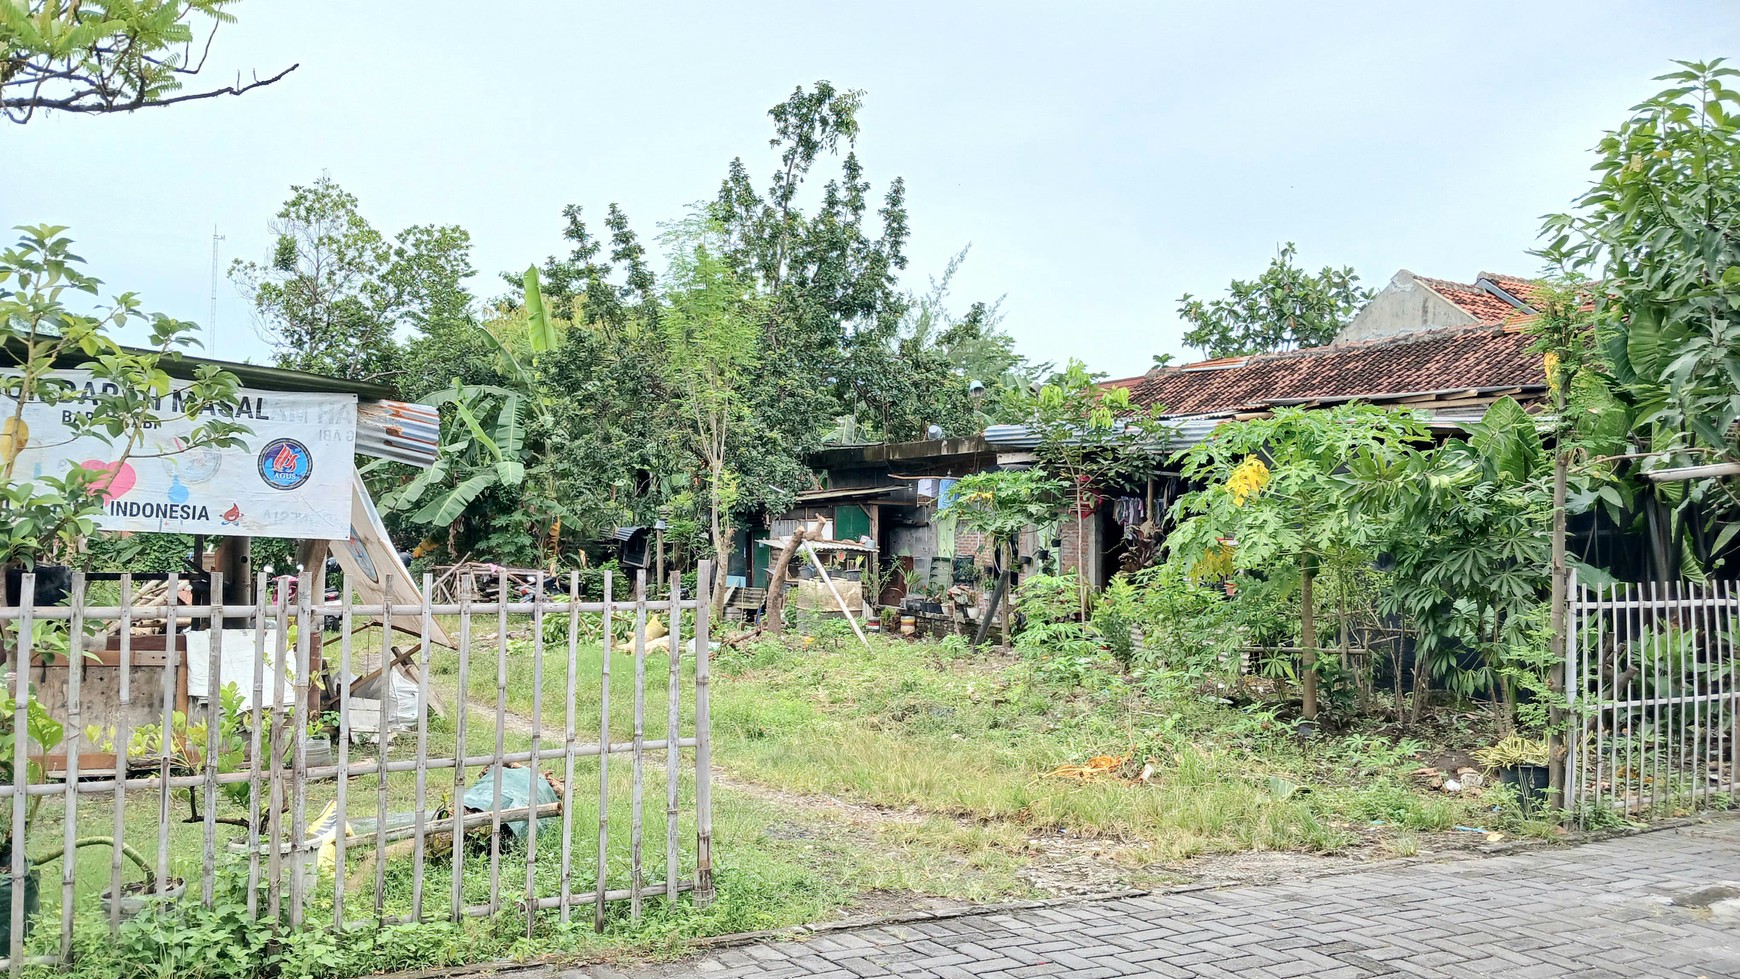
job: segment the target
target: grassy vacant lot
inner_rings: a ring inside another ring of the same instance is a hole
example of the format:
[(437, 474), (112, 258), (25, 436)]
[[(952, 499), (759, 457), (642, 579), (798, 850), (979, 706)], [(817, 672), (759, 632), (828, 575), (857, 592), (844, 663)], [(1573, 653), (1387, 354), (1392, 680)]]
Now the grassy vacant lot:
[[(336, 948), (324, 969), (337, 974), (562, 951), (588, 955), (670, 953), (694, 937), (802, 923), (849, 913), (1093, 891), (1239, 873), (1237, 853), (1399, 855), (1486, 839), (1458, 825), (1516, 834), (1548, 831), (1522, 820), (1498, 792), (1475, 798), (1427, 792), (1409, 775), (1422, 744), (1359, 732), (1301, 742), (1271, 711), (1210, 698), (1186, 680), (1124, 677), (1107, 662), (1058, 683), (1040, 663), (938, 643), (875, 638), (870, 649), (825, 628), (820, 637), (757, 642), (716, 652), (713, 671), (717, 902), (704, 910), (650, 899), (642, 922), (629, 922), (625, 903), (614, 905), (606, 934), (593, 934), (587, 907), (564, 929), (548, 914), (527, 937), (524, 917), (513, 911), (462, 926), (358, 932)], [(479, 637), (468, 664), (466, 741), (473, 754), (494, 749), (496, 695), (504, 693), (509, 718), (499, 734), (508, 751), (527, 747), (536, 717), (549, 744), (566, 728), (567, 654), (551, 646), (537, 685), (526, 623), (515, 623), (500, 673), (494, 638)], [(98, 919), (94, 899), (107, 883), (108, 851), (80, 851), (81, 975), (133, 974)], [(599, 769), (591, 760), (575, 768), (574, 888), (593, 886)], [(610, 887), (626, 886), (628, 864), (629, 767), (619, 755), (611, 765)], [(593, 644), (577, 654), (575, 715), (582, 740), (598, 738), (602, 652)], [(431, 725), (431, 753), (449, 753), (456, 742), (457, 654), (443, 651), (432, 662), (431, 683), (451, 708)], [(653, 756), (645, 785), (648, 880), (663, 878), (663, 757)], [(662, 643), (647, 658), (647, 737), (663, 737), (668, 660)], [(632, 656), (613, 653), (612, 741), (632, 733)], [(388, 916), (409, 912), (412, 874), (408, 846), (387, 861), (382, 888)], [(142, 791), (129, 796), (126, 836), (153, 855), (158, 799)], [(347, 864), (349, 917), (367, 918), (375, 893), (375, 864), (356, 855)], [(173, 844), (175, 872), (196, 879), (203, 851), (200, 825), (177, 824)], [(450, 898), (450, 863), (432, 857), (422, 877), (426, 912), (444, 916)], [(684, 876), (692, 874), (693, 761), (686, 751), (680, 782)], [(524, 890), (524, 851), (509, 846), (502, 855), (504, 906)], [(468, 905), (489, 899), (486, 855), (467, 858), (464, 888)], [(79, 809), (83, 834), (106, 834), (114, 824), (110, 802), (90, 800)], [(388, 808), (396, 813), (412, 809), (415, 778), (406, 772), (388, 779)], [(61, 837), (59, 808), (45, 805), (34, 849), (51, 850)], [(373, 816), (377, 783), (360, 778), (349, 790), (353, 815)], [(444, 807), (453, 796), (450, 772), (428, 779), (428, 810)], [(693, 656), (681, 659), (684, 725), (692, 719)], [(557, 886), (556, 862), (540, 857), (534, 870), (542, 894)], [(331, 920), (330, 882), (309, 914)], [(58, 886), (47, 886), (43, 903), (50, 922), (58, 913)], [(555, 833), (540, 838), (540, 852), (553, 858), (561, 841)], [(333, 794), (327, 785), (310, 798), (312, 816)], [(409, 757), (415, 738), (401, 738), (392, 754)], [(492, 621), (473, 623), (476, 633), (494, 633)], [(52, 923), (34, 941), (52, 945)], [(241, 831), (220, 826), (220, 840)], [(58, 862), (44, 876), (58, 882)]]

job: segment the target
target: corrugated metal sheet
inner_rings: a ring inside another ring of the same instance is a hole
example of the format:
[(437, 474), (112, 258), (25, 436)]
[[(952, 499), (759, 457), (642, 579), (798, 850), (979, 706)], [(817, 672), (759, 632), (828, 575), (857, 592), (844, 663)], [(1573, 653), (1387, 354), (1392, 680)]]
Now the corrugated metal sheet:
[(439, 423), (438, 409), (430, 406), (389, 400), (360, 402), (357, 411), (356, 451), (363, 455), (401, 462), (421, 468), (429, 468), (438, 457)]
[[(1156, 452), (1168, 454), (1187, 449), (1206, 439), (1210, 432), (1231, 417), (1227, 414), (1169, 418), (1165, 420), (1172, 429), (1166, 441), (1156, 448)], [(1029, 426), (1004, 424), (989, 427), (981, 434), (985, 442), (1000, 451), (1031, 451), (1038, 447), (1041, 438)]]

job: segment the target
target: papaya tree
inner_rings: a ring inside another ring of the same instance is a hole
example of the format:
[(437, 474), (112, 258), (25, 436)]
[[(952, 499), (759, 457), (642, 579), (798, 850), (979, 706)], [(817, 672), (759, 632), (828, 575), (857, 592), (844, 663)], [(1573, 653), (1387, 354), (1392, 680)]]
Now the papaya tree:
[(1317, 648), (1314, 584), (1327, 564), (1348, 569), (1371, 562), (1381, 529), (1379, 522), (1348, 507), (1348, 492), (1354, 481), (1348, 467), (1386, 465), (1409, 454), (1425, 436), (1425, 429), (1412, 415), (1357, 403), (1326, 410), (1278, 407), (1270, 417), (1224, 425), (1180, 457), (1181, 474), (1203, 487), (1180, 498), (1172, 513), (1181, 523), (1168, 540), (1169, 559), (1206, 573), (1247, 572), (1296, 587), (1300, 606), (1298, 675), (1305, 719), (1314, 720), (1318, 711)]

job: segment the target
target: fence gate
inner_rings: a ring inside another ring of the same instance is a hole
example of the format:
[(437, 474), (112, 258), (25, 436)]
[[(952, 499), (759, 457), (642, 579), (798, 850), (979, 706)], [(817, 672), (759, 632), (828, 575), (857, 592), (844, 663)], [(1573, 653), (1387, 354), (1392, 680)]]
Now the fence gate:
[(1569, 593), (1570, 630), (1566, 647), (1570, 728), (1566, 740), (1566, 805), (1580, 825), (1587, 825), (1603, 811), (1635, 816), (1660, 815), (1682, 810), (1729, 806), (1740, 798), (1740, 733), (1735, 726), (1740, 697), (1736, 674), (1740, 661), (1740, 589), (1732, 582), (1621, 583), (1588, 588), (1573, 580)]
[[(431, 576), (424, 576), (421, 604), (359, 605), (348, 578), (335, 601), (318, 591), (319, 576), (256, 581), (257, 602), (247, 607), (180, 604), (178, 579), (139, 590), (128, 575), (102, 584), (74, 574), (65, 604), (36, 604), (37, 575), (24, 574), (17, 607), (0, 608), (0, 643), (8, 662), (0, 735), (25, 716), (30, 736), (13, 738), (0, 761), (0, 816), (14, 845), (0, 874), (7, 969), (69, 962), (76, 930), (111, 928), (152, 900), (238, 901), (265, 927), (380, 925), (520, 913), (528, 931), (586, 908), (600, 931), (613, 901), (637, 918), (648, 900), (712, 899), (708, 646), (709, 568), (702, 564), (695, 597), (684, 597), (675, 574), (663, 596), (649, 600), (644, 571), (623, 600), (606, 572), (601, 601), (582, 601), (579, 575), (569, 575), (565, 596), (502, 587), (490, 600), (433, 604)], [(413, 660), (415, 681), (382, 664)], [(223, 595), (222, 576), (213, 574), (210, 595)], [(395, 595), (390, 577), (376, 594)]]

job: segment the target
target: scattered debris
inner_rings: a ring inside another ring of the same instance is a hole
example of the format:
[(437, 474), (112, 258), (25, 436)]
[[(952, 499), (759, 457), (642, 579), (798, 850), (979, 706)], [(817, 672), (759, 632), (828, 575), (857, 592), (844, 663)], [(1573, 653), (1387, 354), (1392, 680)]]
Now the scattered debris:
[(1085, 781), (1091, 781), (1107, 776), (1113, 776), (1130, 761), (1130, 756), (1116, 756), (1102, 755), (1092, 757), (1083, 765), (1064, 764), (1047, 773), (1047, 777)]

